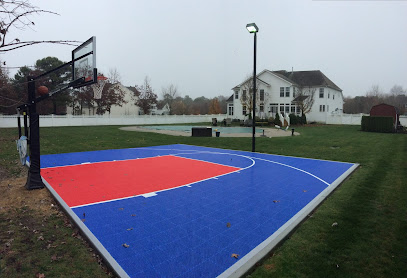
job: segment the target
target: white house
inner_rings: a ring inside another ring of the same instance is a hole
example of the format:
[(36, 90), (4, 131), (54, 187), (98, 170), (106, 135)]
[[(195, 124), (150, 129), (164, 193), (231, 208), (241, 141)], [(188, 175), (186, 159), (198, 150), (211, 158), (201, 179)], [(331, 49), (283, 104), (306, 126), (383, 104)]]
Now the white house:
[[(313, 103), (311, 109), (306, 115), (308, 121), (326, 122), (326, 115), (333, 113), (342, 113), (343, 109), (343, 97), (342, 90), (319, 70), (311, 71), (293, 71), (289, 72), (284, 70), (276, 71), (264, 70), (257, 75), (256, 90), (256, 115), (262, 118), (274, 117), (277, 112), (286, 119), (290, 113), (301, 115), (301, 109), (299, 103), (305, 99), (310, 101), (313, 97)], [(249, 94), (249, 90), (252, 85), (252, 77), (231, 89), (235, 92), (227, 101), (227, 113), (230, 118), (242, 120), (246, 118), (249, 111), (248, 105), (252, 103), (247, 101)]]

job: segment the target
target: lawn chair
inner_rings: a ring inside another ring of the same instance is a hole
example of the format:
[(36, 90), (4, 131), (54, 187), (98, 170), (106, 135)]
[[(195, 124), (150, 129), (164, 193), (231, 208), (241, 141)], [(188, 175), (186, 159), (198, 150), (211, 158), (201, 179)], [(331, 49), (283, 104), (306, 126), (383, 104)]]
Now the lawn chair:
[(226, 126), (231, 126), (231, 124), (232, 120), (229, 118), (227, 118), (226, 121)]

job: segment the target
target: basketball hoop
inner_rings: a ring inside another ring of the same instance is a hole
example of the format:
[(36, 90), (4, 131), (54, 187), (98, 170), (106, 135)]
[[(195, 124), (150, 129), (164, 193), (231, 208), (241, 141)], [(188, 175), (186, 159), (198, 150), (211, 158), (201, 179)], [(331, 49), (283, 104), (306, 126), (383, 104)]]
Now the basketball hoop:
[(94, 99), (101, 99), (103, 89), (106, 83), (108, 78), (102, 75), (101, 75), (97, 77), (97, 82), (91, 85), (92, 90), (93, 88), (94, 95)]

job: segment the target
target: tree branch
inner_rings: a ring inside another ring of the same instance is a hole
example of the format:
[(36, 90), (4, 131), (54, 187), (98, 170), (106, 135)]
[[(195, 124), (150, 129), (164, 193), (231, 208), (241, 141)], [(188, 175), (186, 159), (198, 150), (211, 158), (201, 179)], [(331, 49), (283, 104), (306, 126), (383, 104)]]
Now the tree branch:
[[(61, 40), (59, 41), (36, 41), (18, 42), (14, 43), (6, 44), (0, 47), (0, 53), (5, 52), (32, 45), (45, 43), (58, 44), (76, 46), (77, 46), (81, 43), (78, 41), (70, 41), (66, 40), (66, 41)], [(7, 48), (5, 49), (2, 48)]]

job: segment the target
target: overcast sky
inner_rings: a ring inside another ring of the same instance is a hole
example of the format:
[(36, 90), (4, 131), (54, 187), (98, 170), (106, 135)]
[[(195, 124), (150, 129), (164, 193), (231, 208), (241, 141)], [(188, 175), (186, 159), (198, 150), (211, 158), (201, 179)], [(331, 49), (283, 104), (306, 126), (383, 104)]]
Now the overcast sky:
[[(177, 85), (181, 96), (188, 95), (193, 98), (204, 96), (210, 98), (220, 95), (228, 96), (232, 94), (231, 88), (239, 84), (253, 70), (253, 34), (248, 33), (245, 27), (247, 23), (255, 22), (259, 28), (258, 39), (257, 71), (268, 70), (320, 70), (342, 89), (345, 96), (363, 95), (374, 85), (378, 85), (387, 93), (395, 83), (407, 89), (407, 1), (319, 1), (303, 0), (267, 1), (209, 0), (142, 0), (130, 1), (78, 0), (62, 1), (48, 0), (29, 1), (42, 9), (58, 12), (60, 16), (45, 14), (31, 17), (35, 24), (34, 29), (24, 31), (12, 30), (14, 36), (22, 40), (72, 40), (85, 41), (92, 36), (97, 36), (97, 64), (99, 71), (107, 73), (110, 68), (116, 68), (122, 77), (122, 83), (127, 86), (141, 85), (145, 76), (149, 76), (155, 92), (161, 97), (161, 88), (170, 84)], [(53, 56), (65, 61), (71, 59), (72, 46), (41, 45), (27, 47), (1, 55), (0, 59), (7, 62), (8, 66), (33, 65), (37, 59)]]

